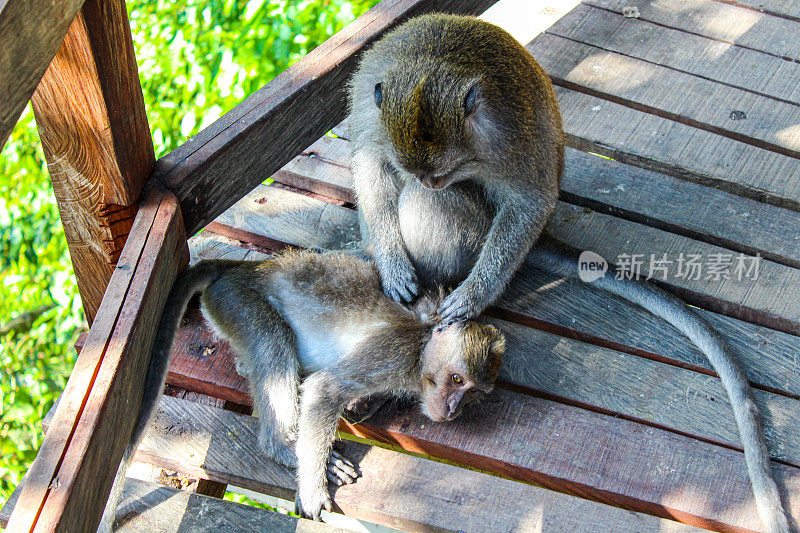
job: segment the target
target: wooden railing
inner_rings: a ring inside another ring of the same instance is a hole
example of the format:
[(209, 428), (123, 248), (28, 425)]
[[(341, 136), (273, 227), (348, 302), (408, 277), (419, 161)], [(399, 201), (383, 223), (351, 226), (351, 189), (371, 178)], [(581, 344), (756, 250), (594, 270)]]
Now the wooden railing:
[(123, 0), (62, 1), (8, 0), (0, 9), (0, 142), (4, 143), (27, 100), (31, 99), (64, 225), (81, 295), (91, 329), (8, 525), (8, 531), (95, 531), (121, 457), (138, 416), (150, 351), (164, 302), (178, 271), (188, 263), (187, 237), (198, 231), (346, 116), (346, 82), (356, 66), (359, 54), (382, 34), (409, 17), (432, 11), (477, 14), (489, 7), (495, 0), (384, 0), (188, 142), (155, 163), (135, 61), (131, 35)]

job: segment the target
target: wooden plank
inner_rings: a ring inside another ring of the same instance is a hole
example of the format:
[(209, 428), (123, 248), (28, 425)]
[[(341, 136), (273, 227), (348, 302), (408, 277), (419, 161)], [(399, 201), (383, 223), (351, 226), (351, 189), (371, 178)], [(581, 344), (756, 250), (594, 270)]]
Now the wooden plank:
[[(547, 33), (539, 36), (526, 47), (548, 73), (556, 84), (729, 138), (754, 146), (796, 158), (800, 156), (800, 128), (795, 127), (800, 119), (800, 105), (783, 102), (744, 90), (593, 46)], [(745, 113), (746, 119), (732, 120), (733, 113)]]
[[(581, 250), (591, 250), (613, 263), (620, 264), (625, 253), (630, 257), (637, 256), (645, 263), (640, 271), (643, 276), (653, 275), (653, 281), (675, 293), (692, 305), (796, 335), (800, 334), (800, 301), (795, 296), (794, 288), (800, 283), (800, 270), (777, 264), (763, 259), (758, 262), (758, 278), (737, 280), (735, 276), (724, 279), (708, 279), (708, 269), (697, 279), (681, 277), (679, 258), (698, 254), (704, 264), (717, 254), (719, 257), (736, 256), (725, 249), (610, 216), (597, 213), (560, 202), (548, 229), (555, 238)], [(650, 257), (662, 258), (664, 253), (670, 262), (663, 276), (652, 265)], [(753, 262), (756, 258), (745, 258), (745, 262)]]
[(94, 317), (132, 224), (141, 191), (153, 168), (155, 158), (142, 96), (124, 0), (87, 0), (72, 24), (62, 45), (40, 83), (31, 100), (61, 216), (85, 311), (90, 324)]
[[(503, 386), (544, 395), (597, 411), (612, 414), (736, 449), (740, 449), (740, 439), (727, 395), (716, 377), (677, 365), (672, 354), (644, 356), (639, 352), (627, 353), (532, 329), (523, 317), (509, 315), (501, 309), (488, 313), (506, 320), (490, 320), (507, 334), (507, 348), (501, 373)], [(246, 380), (237, 374), (232, 350), (227, 342), (218, 339), (204, 342), (211, 354), (202, 367), (196, 364), (198, 357), (186, 344), (176, 345), (168, 382), (238, 403), (251, 404)], [(765, 434), (773, 457), (792, 465), (800, 466), (800, 400), (756, 389), (755, 395), (761, 411), (765, 415)], [(197, 312), (191, 312), (185, 320), (181, 330), (190, 331), (201, 339), (211, 337), (210, 329)], [(750, 359), (756, 359), (759, 354), (751, 354)]]
[(771, 54), (781, 58), (796, 61), (800, 58), (800, 42), (792, 36), (797, 35), (799, 27), (796, 21), (759, 12), (728, 3), (711, 0), (688, 0), (678, 3), (666, 3), (655, 0), (584, 0), (585, 3), (619, 13), (625, 8), (636, 8), (640, 14), (637, 18), (657, 24)]
[[(573, 279), (562, 279), (525, 265), (514, 279), (499, 303), (489, 314), (545, 331), (618, 351), (669, 363), (711, 375), (710, 365), (705, 355), (690, 342), (662, 320), (639, 307)], [(794, 398), (800, 398), (800, 379), (794, 354), (800, 351), (800, 337), (703, 310), (696, 309), (724, 337), (754, 386)], [(210, 361), (218, 362), (216, 350), (227, 349), (225, 344), (220, 345), (190, 318), (185, 327), (199, 329), (186, 337), (198, 339), (196, 345), (206, 347), (202, 353), (213, 353), (212, 361), (203, 358), (196, 349), (192, 350), (191, 364), (183, 364), (175, 369), (174, 382), (201, 391), (205, 382), (225, 385), (226, 373), (207, 378), (205, 373), (212, 372)], [(219, 243), (222, 255), (206, 255), (202, 258), (246, 258), (241, 255), (235, 256), (236, 250), (245, 253), (245, 249)], [(228, 391), (224, 397), (230, 399), (241, 398), (236, 391)], [(259, 254), (248, 258), (258, 260), (268, 257)], [(224, 394), (217, 387), (212, 394)]]
[[(470, 531), (595, 531), (598, 523), (618, 531), (682, 531), (690, 529), (681, 524), (611, 507), (551, 491), (417, 457), (352, 443), (345, 443), (345, 453), (358, 461), (362, 475), (355, 484), (337, 488), (333, 498), (343, 514), (409, 531), (453, 530)], [(291, 495), (295, 488), (293, 475), (258, 453), (256, 419), (164, 397), (156, 421), (136, 456), (158, 464), (202, 472), (208, 477), (263, 492)]]
[(24, 108), (58, 49), (62, 43), (70, 25), (81, 6), (82, 1), (76, 0), (57, 2), (42, 0), (4, 0), (0, 5), (0, 43), (4, 43), (0, 57), (0, 122), (0, 149), (4, 145)]
[[(154, 483), (128, 478), (124, 487), (117, 516), (117, 527), (115, 531), (120, 533), (183, 532), (219, 531), (248, 533), (258, 530), (290, 533), (299, 532), (340, 532), (344, 531), (324, 524), (302, 519), (263, 509), (253, 507), (195, 493), (186, 492)], [(0, 525), (4, 526), (3, 517), (7, 519), (15, 503), (9, 499), (0, 518)]]
[[(726, 192), (573, 149), (565, 149), (565, 171), (562, 181), (561, 199), (567, 202), (643, 224), (750, 255), (760, 254), (767, 259), (796, 268), (800, 266), (800, 214), (795, 211), (776, 207)], [(303, 177), (295, 182), (314, 192), (339, 190), (334, 198), (348, 203), (355, 199), (352, 190), (352, 176), (349, 169), (350, 143), (343, 138), (322, 137), (283, 168)], [(272, 178), (277, 182), (283, 182), (285, 174), (279, 171)], [(699, 211), (692, 206), (701, 198), (705, 208)], [(343, 133), (346, 123), (342, 123), (339, 131)]]
[[(592, 212), (561, 202), (548, 229), (555, 237), (576, 248), (593, 251), (616, 263), (620, 254), (637, 254), (649, 268), (650, 253), (661, 259), (664, 252), (672, 262), (662, 284), (694, 305), (793, 334), (800, 332), (800, 301), (793, 297), (792, 287), (800, 282), (800, 270), (762, 259), (758, 263), (758, 279), (683, 279), (677, 275), (679, 257), (682, 252), (685, 258), (698, 253), (704, 262), (715, 254), (734, 255), (726, 249), (611, 216)], [(217, 220), (227, 224), (306, 248), (338, 249), (358, 247), (358, 220), (354, 211), (292, 193), (262, 185)], [(646, 276), (649, 269), (641, 268), (640, 272)], [(746, 265), (754, 260), (745, 258)], [(655, 280), (662, 282), (660, 274)]]
[[(446, 424), (433, 424), (415, 409), (387, 409), (380, 412), (367, 425), (347, 427), (357, 435), (398, 445), (410, 451), (428, 454), (472, 467), (495, 472), (509, 477), (637, 511), (675, 519), (695, 526), (728, 531), (752, 531), (760, 528), (742, 453), (655, 428), (534, 397), (498, 390), (481, 404), (481, 411)], [(773, 471), (793, 517), (800, 517), (800, 469), (774, 463)]]
[(292, 66), (270, 83), (177, 150), (161, 159), (157, 166), (160, 178), (179, 197), (186, 222), (187, 234), (192, 234), (223, 212), (246, 192), (278, 170), (300, 151), (343, 119), (346, 113), (346, 83), (356, 66), (359, 53), (387, 31), (409, 17), (432, 11), (441, 11), (477, 14), (493, 4), (493, 0), (384, 0)]
[(569, 203), (666, 231), (753, 256), (758, 254), (771, 261), (800, 269), (800, 215), (797, 211), (781, 208), (687, 181), (568, 148), (565, 152), (565, 173), (562, 180), (561, 199)]
[(82, 531), (96, 528), (125, 445), (128, 441), (137, 418), (150, 350), (162, 309), (176, 272), (184, 265), (188, 257), (178, 203), (174, 195), (153, 190), (142, 207), (132, 230), (133, 236), (126, 247), (101, 305), (98, 320), (93, 326), (60, 402), (53, 424), (29, 472), (29, 480), (9, 524), (10, 529), (23, 531)]
[(283, 190), (273, 186), (259, 185), (238, 202), (235, 209), (230, 209), (217, 218), (216, 222), (270, 238), (306, 248), (329, 249), (352, 249), (360, 246), (360, 233), (357, 217), (353, 210), (327, 203), (317, 199)]
[(578, 149), (598, 153), (616, 160), (722, 190), (751, 199), (794, 210), (800, 210), (800, 182), (786, 178), (800, 173), (800, 160), (765, 150), (728, 138), (596, 97), (557, 86), (556, 92), (558, 96), (568, 145)]
[[(786, 103), (800, 103), (800, 92), (793, 94), (800, 71), (800, 64), (758, 51), (660, 25), (641, 19), (625, 17), (620, 13), (581, 4), (549, 28), (546, 32), (598, 47), (604, 50), (621, 54), (773, 98)], [(715, 94), (715, 100), (730, 104)]]
[[(525, 266), (515, 278), (491, 315), (589, 343), (687, 368), (711, 375), (710, 365), (705, 355), (687, 339), (663, 321), (643, 309), (573, 279), (562, 279)], [(696, 309), (724, 338), (751, 382), (755, 387), (776, 392), (794, 398), (800, 398), (800, 379), (794, 354), (800, 350), (800, 338), (784, 333), (700, 309)]]
[(127, 479), (120, 505), (117, 530), (121, 533), (147, 533), (155, 531), (196, 532), (214, 532), (219, 531), (247, 533), (255, 531), (264, 531), (288, 533), (343, 533), (343, 530), (319, 523), (267, 510), (182, 491), (155, 484), (131, 479)]
[(722, 0), (738, 5), (752, 8), (762, 12), (777, 16), (782, 16), (796, 21), (800, 21), (800, 10), (797, 3), (792, 0)]

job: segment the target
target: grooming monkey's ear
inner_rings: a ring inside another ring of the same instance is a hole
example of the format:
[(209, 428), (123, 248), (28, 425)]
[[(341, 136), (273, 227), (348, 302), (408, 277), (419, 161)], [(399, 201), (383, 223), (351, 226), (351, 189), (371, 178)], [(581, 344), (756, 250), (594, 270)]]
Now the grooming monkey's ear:
[(463, 105), (465, 116), (471, 115), (475, 110), (477, 106), (477, 85), (473, 85), (467, 93), (463, 103)]
[(375, 85), (374, 92), (374, 98), (376, 106), (380, 108), (381, 107), (382, 97), (382, 83), (379, 83)]

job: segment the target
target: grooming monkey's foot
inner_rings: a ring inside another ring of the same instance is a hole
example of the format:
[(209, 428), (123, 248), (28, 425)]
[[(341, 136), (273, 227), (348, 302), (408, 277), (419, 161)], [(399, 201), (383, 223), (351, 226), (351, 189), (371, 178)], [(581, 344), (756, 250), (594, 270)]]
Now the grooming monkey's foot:
[(344, 456), (335, 450), (331, 450), (330, 458), (328, 459), (326, 475), (328, 481), (338, 486), (354, 483), (359, 476), (359, 474), (352, 462)]
[(350, 423), (355, 424), (360, 423), (369, 418), (373, 415), (387, 402), (387, 398), (380, 396), (368, 397), (358, 398), (350, 402), (343, 413), (343, 418)]

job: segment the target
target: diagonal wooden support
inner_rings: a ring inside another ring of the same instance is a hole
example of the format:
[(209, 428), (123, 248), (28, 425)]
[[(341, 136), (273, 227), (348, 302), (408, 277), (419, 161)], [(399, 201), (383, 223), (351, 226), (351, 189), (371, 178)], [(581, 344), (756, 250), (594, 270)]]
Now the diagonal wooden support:
[(155, 190), (150, 192), (138, 213), (129, 238), (99, 309), (97, 316), (59, 404), (53, 423), (29, 472), (27, 481), (8, 526), (9, 531), (41, 532), (58, 531), (69, 532), (94, 531), (97, 527), (117, 468), (138, 416), (150, 353), (163, 307), (177, 272), (188, 263), (188, 253), (179, 206), (172, 193)]

